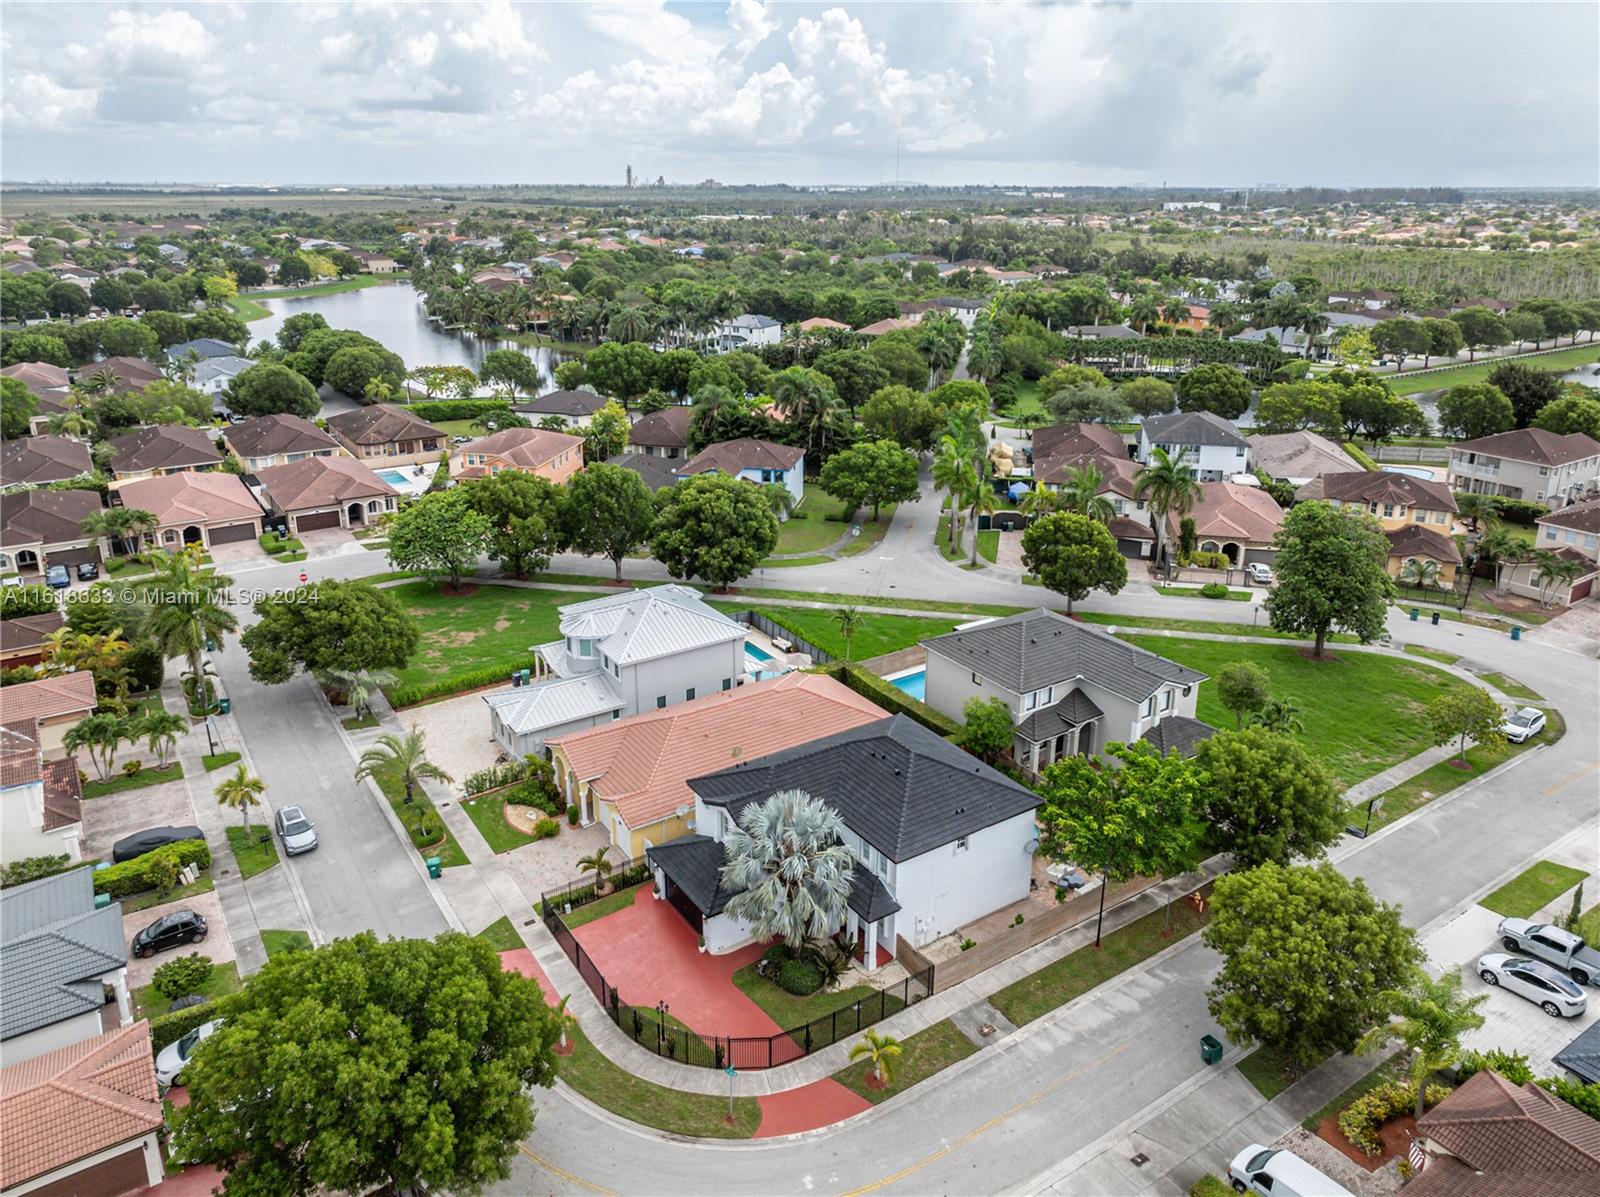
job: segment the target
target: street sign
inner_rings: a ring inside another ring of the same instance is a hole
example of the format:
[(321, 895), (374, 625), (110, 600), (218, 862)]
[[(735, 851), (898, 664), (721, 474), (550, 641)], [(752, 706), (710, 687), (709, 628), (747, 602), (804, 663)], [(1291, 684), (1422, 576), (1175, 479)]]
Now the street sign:
[(858, 537), (861, 533), (861, 526), (858, 524), (854, 524), (851, 529), (851, 533), (852, 537)]
[(308, 582), (309, 578), (307, 573), (301, 572), (299, 575), (299, 580), (302, 584)]
[(731, 1078), (737, 1075), (737, 1071), (735, 1067), (729, 1064), (724, 1070), (727, 1075)]

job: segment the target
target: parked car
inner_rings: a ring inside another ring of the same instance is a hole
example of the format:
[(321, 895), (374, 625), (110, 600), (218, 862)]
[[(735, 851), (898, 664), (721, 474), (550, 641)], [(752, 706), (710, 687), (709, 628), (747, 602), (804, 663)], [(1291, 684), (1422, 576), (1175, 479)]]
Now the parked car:
[(451, 443), (459, 445), (469, 443), (471, 438), (459, 435), (451, 436)]
[(203, 833), (196, 825), (151, 827), (118, 840), (113, 846), (112, 859), (118, 863), (136, 858), (165, 845), (185, 840), (204, 839)]
[(49, 566), (46, 575), (46, 581), (48, 586), (54, 589), (64, 589), (70, 587), (71, 579), (67, 568), (62, 565)]
[(1273, 581), (1273, 571), (1269, 565), (1262, 563), (1251, 563), (1245, 566), (1247, 577), (1253, 582), (1265, 586), (1271, 585)]
[(1536, 1003), (1551, 1017), (1575, 1017), (1584, 1014), (1587, 1004), (1587, 997), (1583, 989), (1570, 978), (1551, 966), (1532, 959), (1500, 953), (1490, 953), (1479, 958), (1478, 965), (1479, 975), (1486, 984), (1503, 988)]
[(183, 909), (164, 916), (135, 934), (132, 943), (133, 955), (143, 958), (151, 956), (158, 952), (183, 945), (200, 943), (206, 938), (208, 928), (204, 917), (192, 910)]
[(1586, 944), (1582, 937), (1550, 924), (1536, 924), (1522, 918), (1504, 918), (1498, 925), (1497, 932), (1508, 952), (1523, 953), (1558, 967), (1580, 986), (1600, 981), (1600, 951)]
[(1355, 1197), (1351, 1192), (1288, 1150), (1269, 1148), (1253, 1143), (1235, 1157), (1229, 1167), (1229, 1179), (1235, 1192), (1264, 1194), (1270, 1197)]
[(1522, 743), (1543, 730), (1546, 723), (1546, 715), (1536, 708), (1522, 707), (1510, 714), (1502, 724), (1500, 729), (1505, 738), (1514, 743)]
[(155, 1063), (158, 1085), (163, 1090), (183, 1084), (183, 1071), (194, 1054), (196, 1047), (223, 1025), (223, 1020), (213, 1020), (202, 1024), (164, 1048), (157, 1054)]
[(93, 561), (85, 561), (77, 564), (75, 572), (79, 581), (91, 581), (99, 578), (99, 565)]
[(293, 855), (313, 850), (318, 846), (318, 838), (314, 827), (298, 805), (290, 805), (279, 809), (274, 816), (275, 829), (282, 840), (286, 855)]

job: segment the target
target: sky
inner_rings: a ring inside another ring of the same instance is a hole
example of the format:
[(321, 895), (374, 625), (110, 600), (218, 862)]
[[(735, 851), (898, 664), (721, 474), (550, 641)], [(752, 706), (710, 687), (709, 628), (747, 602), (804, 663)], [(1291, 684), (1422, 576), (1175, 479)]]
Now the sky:
[(321, 183), (621, 182), (625, 170), (678, 183), (872, 183), (1251, 186), (1262, 183), (1342, 185), (1597, 186), (1600, 176), (1600, 5), (1528, 3), (839, 3), (507, 3), (47, 3), (4, 0), (0, 9), (0, 173), (6, 180)]

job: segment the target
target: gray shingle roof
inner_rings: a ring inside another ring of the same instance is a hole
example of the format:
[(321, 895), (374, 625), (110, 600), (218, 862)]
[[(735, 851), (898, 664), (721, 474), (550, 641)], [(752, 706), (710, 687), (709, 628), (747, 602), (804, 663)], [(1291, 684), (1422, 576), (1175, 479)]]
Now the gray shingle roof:
[(0, 892), (0, 1039), (7, 1039), (75, 1016), (96, 1011), (105, 1004), (100, 976), (127, 964), (120, 902), (95, 910), (91, 869), (83, 868)]
[(1031, 713), (1018, 724), (1018, 731), (1029, 741), (1038, 743), (1102, 716), (1104, 712), (1080, 690), (1074, 689), (1058, 701)]
[(1553, 1057), (1553, 1062), (1587, 1084), (1600, 1084), (1600, 1021), (1591, 1025)]
[(556, 390), (520, 404), (514, 405), (513, 410), (538, 415), (554, 414), (569, 417), (585, 417), (593, 414), (609, 401), (605, 398), (592, 392), (577, 390)]
[(1232, 447), (1248, 447), (1248, 443), (1231, 422), (1210, 412), (1181, 412), (1147, 418), (1143, 425), (1143, 437), (1152, 444), (1218, 445)]
[(1196, 684), (1208, 676), (1127, 643), (1091, 625), (1085, 625), (1040, 608), (926, 640), (923, 647), (948, 658), (1014, 692), (1023, 693), (1080, 679), (1096, 683), (1131, 700), (1141, 702), (1166, 683)]
[[(722, 843), (704, 835), (690, 835), (649, 849), (647, 855), (690, 899), (703, 915), (711, 917), (721, 913), (734, 895), (721, 886), (720, 871), (726, 857)], [(898, 911), (900, 907), (877, 876), (858, 864), (852, 874), (848, 906), (867, 922), (876, 922)]]
[(782, 790), (801, 789), (837, 811), (849, 828), (895, 862), (905, 861), (1038, 807), (1038, 796), (904, 715), (895, 715), (704, 777), (688, 779), (690, 788), (708, 804), (726, 807), (735, 818), (744, 806)]
[(1162, 720), (1143, 734), (1141, 740), (1149, 743), (1162, 755), (1175, 751), (1181, 756), (1187, 758), (1193, 756), (1199, 744), (1216, 734), (1216, 729), (1200, 720), (1184, 716), (1173, 715)]

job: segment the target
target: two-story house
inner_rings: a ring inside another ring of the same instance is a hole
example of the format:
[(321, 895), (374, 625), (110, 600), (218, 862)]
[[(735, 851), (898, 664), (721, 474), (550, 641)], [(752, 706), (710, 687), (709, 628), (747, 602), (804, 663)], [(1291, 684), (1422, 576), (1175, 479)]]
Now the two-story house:
[(15, 571), (25, 576), (42, 574), (53, 565), (71, 567), (81, 562), (102, 560), (100, 541), (83, 530), (84, 522), (103, 509), (102, 499), (97, 491), (35, 489), (0, 495), (0, 572)]
[(526, 416), (535, 423), (553, 417), (562, 420), (568, 428), (585, 428), (594, 414), (607, 404), (610, 400), (591, 391), (579, 390), (555, 390), (523, 403), (513, 405), (512, 410)]
[(225, 428), (222, 434), (223, 447), (251, 473), (311, 457), (331, 457), (344, 455), (345, 451), (334, 438), (303, 417), (285, 413), (249, 418)]
[(1155, 538), (1148, 501), (1137, 493), (1136, 476), (1141, 466), (1126, 454), (1127, 445), (1120, 433), (1102, 424), (1073, 423), (1038, 429), (1034, 436), (1032, 469), (1036, 487), (1052, 492), (1061, 490), (1079, 469), (1091, 468), (1101, 476), (1101, 485), (1096, 494), (1111, 503), (1114, 514), (1108, 526), (1125, 557), (1149, 558)]
[(1533, 548), (1553, 553), (1577, 567), (1571, 579), (1542, 577), (1540, 563), (1532, 557), (1500, 566), (1500, 586), (1514, 593), (1567, 607), (1590, 597), (1600, 570), (1600, 496), (1572, 504), (1537, 521)]
[(67, 731), (80, 720), (94, 712), (98, 704), (93, 674), (86, 670), (77, 670), (4, 687), (4, 719), (9, 724), (28, 723), (32, 725), (31, 738), (36, 741), (46, 762), (72, 758), (63, 744)]
[(505, 429), (462, 445), (451, 456), (451, 476), (460, 479), (488, 477), (505, 472), (519, 472), (531, 474), (557, 484), (564, 482), (583, 468), (584, 439), (580, 436), (545, 429), (517, 427)]
[(1250, 472), (1249, 444), (1230, 421), (1209, 412), (1177, 412), (1148, 418), (1141, 425), (1137, 456), (1141, 463), (1150, 464), (1155, 448), (1161, 448), (1173, 459), (1183, 458), (1191, 474), (1200, 482), (1226, 481), (1237, 474)]
[(1397, 472), (1356, 470), (1349, 472), (1324, 474), (1296, 491), (1296, 501), (1325, 500), (1334, 506), (1361, 510), (1377, 519), (1390, 543), (1387, 567), (1391, 576), (1402, 577), (1410, 560), (1423, 558), (1437, 563), (1439, 585), (1452, 587), (1462, 560), (1458, 548), (1450, 534), (1458, 508), (1448, 486)]
[(1203, 674), (1122, 641), (1104, 631), (1042, 609), (980, 623), (922, 642), (926, 651), (925, 702), (950, 717), (961, 721), (968, 700), (999, 698), (1007, 707), (1017, 728), (1012, 752), (1019, 765), (1035, 774), (1059, 758), (1075, 754), (1098, 756), (1109, 742), (1135, 742), (1168, 718), (1194, 719)]
[(1583, 433), (1557, 434), (1534, 428), (1523, 428), (1453, 444), (1448, 479), (1449, 487), (1458, 492), (1493, 495), (1534, 502), (1556, 508), (1600, 492), (1600, 442)]
[(674, 471), (679, 480), (708, 472), (719, 472), (760, 485), (781, 482), (798, 503), (804, 498), (804, 452), (803, 448), (752, 438), (738, 438), (709, 445), (689, 461)]
[(918, 948), (983, 916), (1025, 898), (1029, 892), (1038, 796), (903, 714), (868, 723), (689, 780), (694, 795), (695, 833), (651, 848), (647, 854), (662, 895), (695, 924), (711, 952), (727, 952), (751, 940), (749, 925), (725, 912), (734, 895), (719, 881), (726, 837), (746, 808), (784, 791), (802, 791), (834, 810), (845, 824), (840, 838), (855, 860), (843, 929), (869, 973), (892, 959), (898, 938)]
[(43, 741), (36, 718), (17, 718), (0, 725), (0, 861), (11, 863), (31, 857), (64, 855), (71, 861), (81, 860), (82, 795), (76, 760), (70, 757), (45, 760)]
[(328, 430), (351, 455), (371, 463), (377, 461), (386, 466), (409, 464), (435, 464), (446, 446), (447, 438), (443, 432), (407, 409), (391, 404), (379, 403), (327, 417)]
[(687, 450), (690, 419), (690, 409), (686, 406), (674, 406), (643, 416), (632, 425), (624, 455), (644, 455), (676, 460), (684, 456)]
[(718, 353), (744, 349), (751, 349), (780, 344), (782, 337), (782, 322), (767, 316), (747, 313), (717, 323), (712, 330), (713, 346)]
[(202, 429), (174, 424), (141, 427), (110, 441), (109, 469), (116, 480), (135, 480), (184, 472), (210, 470), (220, 465), (223, 459), (210, 433)]
[(535, 647), (537, 672), (525, 683), (486, 696), (493, 738), (513, 757), (540, 753), (551, 737), (734, 688), (744, 679), (746, 627), (711, 607), (691, 588), (668, 584), (570, 604), (560, 609), (561, 640)]

